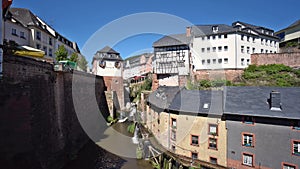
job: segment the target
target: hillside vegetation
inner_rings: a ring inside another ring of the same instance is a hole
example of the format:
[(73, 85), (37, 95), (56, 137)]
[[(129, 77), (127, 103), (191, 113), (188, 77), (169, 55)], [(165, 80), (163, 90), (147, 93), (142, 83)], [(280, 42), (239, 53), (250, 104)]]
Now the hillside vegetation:
[(259, 66), (253, 65), (249, 65), (249, 67), (245, 69), (239, 81), (216, 80), (211, 81), (207, 80), (203, 80), (197, 81), (193, 83), (190, 81), (188, 81), (187, 86), (188, 89), (204, 89), (220, 87), (225, 85), (228, 86), (272, 86), (285, 87), (300, 86), (300, 69), (294, 69), (288, 66), (286, 66), (282, 64), (273, 64), (269, 65), (263, 65)]

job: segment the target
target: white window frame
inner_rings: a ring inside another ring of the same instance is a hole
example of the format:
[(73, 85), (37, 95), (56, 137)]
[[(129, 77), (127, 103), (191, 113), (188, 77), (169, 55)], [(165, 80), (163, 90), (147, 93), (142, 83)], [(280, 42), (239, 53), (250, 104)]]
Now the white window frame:
[(243, 165), (252, 166), (253, 166), (253, 155), (247, 154), (243, 154)]

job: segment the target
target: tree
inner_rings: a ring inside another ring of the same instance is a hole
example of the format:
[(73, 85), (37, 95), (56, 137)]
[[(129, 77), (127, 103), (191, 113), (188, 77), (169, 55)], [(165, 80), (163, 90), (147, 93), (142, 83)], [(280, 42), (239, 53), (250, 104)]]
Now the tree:
[(77, 53), (74, 52), (74, 54), (73, 52), (69, 60), (73, 62), (78, 62), (78, 57)]
[(85, 58), (85, 57), (81, 55), (78, 60), (78, 67), (84, 71), (88, 70), (87, 69), (87, 65), (88, 63)]
[(57, 61), (66, 60), (68, 59), (68, 53), (64, 46), (65, 45), (60, 45), (56, 52), (55, 51), (56, 59)]

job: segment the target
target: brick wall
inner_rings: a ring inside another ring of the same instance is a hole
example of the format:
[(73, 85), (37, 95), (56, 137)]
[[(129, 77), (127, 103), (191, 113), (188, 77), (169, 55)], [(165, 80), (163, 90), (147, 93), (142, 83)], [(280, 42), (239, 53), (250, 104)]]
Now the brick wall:
[(229, 70), (199, 70), (195, 72), (194, 73), (195, 80), (216, 80), (220, 79), (233, 81), (238, 80), (241, 76), (243, 72), (243, 70), (239, 70), (231, 69), (233, 70), (227, 69)]
[[(3, 78), (0, 82), (0, 132), (1, 136), (0, 143), (0, 163), (3, 168), (20, 168), (24, 169), (29, 168), (33, 169), (38, 168), (60, 168), (68, 161), (73, 158), (76, 153), (89, 139), (79, 123), (75, 110), (72, 95), (72, 77), (76, 74), (80, 79), (78, 91), (82, 96), (83, 102), (87, 104), (90, 96), (86, 96), (87, 89), (90, 88), (90, 84), (95, 84), (95, 92), (92, 96), (96, 98), (100, 110), (106, 117), (108, 113), (108, 109), (105, 98), (103, 78), (87, 74), (74, 71), (74, 73), (58, 72), (53, 72), (53, 65), (43, 62), (28, 58), (15, 56), (5, 56), (3, 64)], [(91, 112), (95, 111), (89, 109), (90, 105), (86, 105), (86, 111)]]
[(298, 53), (281, 53), (263, 54), (252, 54), (251, 57), (251, 64), (259, 65), (272, 64), (283, 64), (292, 67), (299, 67), (300, 65), (300, 52), (296, 52)]

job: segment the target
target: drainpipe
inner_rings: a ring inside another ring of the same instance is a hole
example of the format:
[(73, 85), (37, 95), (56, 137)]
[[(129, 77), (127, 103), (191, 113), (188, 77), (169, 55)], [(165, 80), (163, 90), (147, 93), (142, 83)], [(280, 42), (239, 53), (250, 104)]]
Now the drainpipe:
[(237, 69), (237, 31), (236, 29), (235, 40), (235, 69)]

